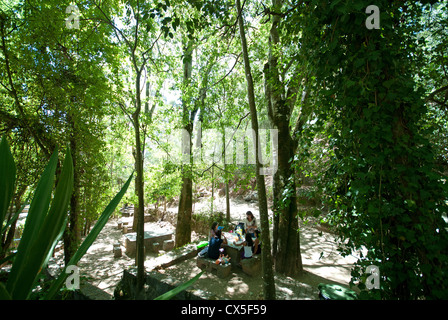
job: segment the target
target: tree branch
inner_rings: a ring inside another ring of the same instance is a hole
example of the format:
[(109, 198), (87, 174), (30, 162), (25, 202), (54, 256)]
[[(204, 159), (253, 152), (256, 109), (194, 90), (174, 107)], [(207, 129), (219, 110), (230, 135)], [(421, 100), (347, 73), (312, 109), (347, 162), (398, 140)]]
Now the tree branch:
[(234, 64), (228, 73), (219, 80), (218, 81), (214, 83), (210, 86), (208, 88), (212, 87), (218, 84), (222, 81), (228, 76), (231, 74), (229, 73), (231, 73), (238, 62), (238, 61), (242, 54), (242, 52), (240, 52), (237, 57)]
[[(106, 15), (99, 5), (95, 1), (95, 4), (97, 8), (102, 14), (106, 20), (105, 22), (109, 24), (113, 29), (116, 36), (119, 41), (120, 41), (120, 35), (121, 37), (128, 47), (130, 49), (132, 49), (132, 45), (123, 33), (119, 28), (115, 26), (111, 19)], [(102, 21), (101, 19), (98, 20)]]
[(129, 114), (124, 105), (122, 102), (118, 102), (118, 104), (122, 110), (124, 114), (128, 117), (134, 127), (134, 122), (132, 116)]
[(448, 91), (448, 85), (446, 85), (434, 91), (430, 94), (428, 96), (426, 99), (427, 101), (429, 100), (431, 100), (435, 102), (438, 102), (432, 99), (434, 99), (435, 95), (436, 95), (444, 91)]

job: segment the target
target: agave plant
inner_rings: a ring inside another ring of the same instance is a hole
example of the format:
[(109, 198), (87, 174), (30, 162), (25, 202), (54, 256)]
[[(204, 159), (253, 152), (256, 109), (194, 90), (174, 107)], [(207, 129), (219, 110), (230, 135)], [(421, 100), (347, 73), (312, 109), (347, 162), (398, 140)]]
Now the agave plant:
[[(32, 291), (36, 286), (40, 273), (45, 267), (64, 231), (68, 217), (67, 210), (73, 187), (73, 164), (70, 150), (67, 149), (59, 179), (52, 199), (54, 181), (58, 158), (58, 150), (54, 151), (35, 189), (28, 213), (22, 237), (13, 260), (13, 264), (6, 285), (0, 282), (0, 299), (29, 299)], [(16, 177), (16, 167), (7, 141), (4, 136), (0, 143), (0, 222), (2, 226), (13, 195)], [(76, 265), (94, 241), (123, 197), (132, 179), (132, 174), (122, 188), (105, 209), (90, 233), (83, 242), (66, 267)], [(45, 294), (43, 299), (51, 299), (55, 297), (67, 276), (64, 268), (60, 276), (55, 280)], [(5, 225), (2, 229), (2, 233), (9, 226)], [(15, 214), (19, 214), (20, 210)]]
[[(55, 190), (53, 199), (51, 200), (58, 157), (58, 150), (54, 151), (37, 185), (31, 202), (21, 240), (15, 255), (6, 258), (14, 260), (6, 285), (0, 282), (0, 300), (6, 300), (15, 299), (22, 300), (30, 298), (32, 291), (36, 286), (41, 272), (46, 267), (56, 245), (62, 236), (68, 219), (67, 208), (73, 190), (73, 164), (70, 150), (67, 149), (61, 173)], [(70, 266), (77, 264), (95, 240), (126, 192), (133, 177), (132, 173), (119, 192), (106, 207), (95, 225), (59, 276), (50, 286), (43, 296), (45, 300), (54, 299), (68, 275), (65, 271)], [(7, 141), (4, 136), (0, 143), (0, 222), (2, 226), (13, 195), (16, 177), (16, 167)], [(199, 274), (187, 282), (168, 292), (156, 298), (156, 300), (168, 300), (189, 287), (199, 279), (203, 272)], [(1, 230), (1, 234), (6, 231), (10, 223), (23, 210), (23, 206), (15, 215)]]

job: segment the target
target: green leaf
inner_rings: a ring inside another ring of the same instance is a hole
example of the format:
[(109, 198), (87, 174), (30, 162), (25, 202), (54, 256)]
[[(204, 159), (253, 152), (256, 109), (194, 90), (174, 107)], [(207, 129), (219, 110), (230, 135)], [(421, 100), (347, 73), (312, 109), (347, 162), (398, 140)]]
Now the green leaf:
[(0, 185), (0, 225), (2, 225), (8, 209), (11, 200), (13, 195), (15, 182), (16, 178), (16, 168), (13, 157), (10, 150), (8, 143), (5, 136), (3, 136), (0, 145), (0, 178), (1, 176)]
[(42, 245), (47, 245), (43, 251), (46, 256), (42, 265), (41, 268), (45, 268), (48, 261), (52, 254), (53, 250), (62, 236), (63, 233), (68, 220), (67, 209), (69, 203), (72, 195), (74, 175), (73, 160), (71, 154), (70, 149), (67, 149), (66, 155), (63, 166), (63, 169), (59, 178), (59, 182), (55, 192), (54, 198), (48, 214), (45, 220), (43, 228), (40, 234), (42, 241)]
[(180, 285), (172, 290), (169, 291), (161, 295), (154, 299), (155, 300), (169, 300), (175, 296), (179, 293), (185, 290), (196, 282), (205, 271), (201, 271), (200, 273), (193, 278), (188, 281), (187, 282)]
[(63, 283), (67, 276), (65, 271), (68, 266), (72, 265), (76, 265), (79, 261), (96, 239), (98, 235), (105, 225), (126, 192), (133, 177), (133, 174), (131, 174), (127, 181), (119, 192), (108, 205), (103, 212), (95, 225), (89, 234), (78, 249), (62, 272), (58, 279), (53, 282), (47, 293), (44, 298), (45, 300), (53, 299), (56, 294)]
[[(40, 272), (47, 262), (52, 251), (61, 237), (67, 221), (67, 208), (71, 197), (73, 186), (73, 162), (69, 148), (67, 150), (61, 173), (59, 177), (59, 181), (55, 191), (51, 207), (46, 215), (43, 211), (41, 215), (44, 221), (40, 223), (41, 227), (33, 235), (26, 247), (18, 248), (18, 255), (14, 263), (13, 268), (18, 265), (17, 273), (14, 285), (9, 291), (13, 299), (27, 299), (38, 278)], [(26, 223), (25, 232), (27, 227)]]
[(194, 33), (193, 22), (191, 20), (187, 20), (186, 22), (187, 32), (190, 34)]
[(43, 222), (49, 206), (54, 180), (54, 176), (57, 164), (58, 156), (57, 150), (55, 150), (38, 183), (32, 200), (25, 224), (23, 234), (17, 251), (17, 255), (6, 284), (6, 289), (13, 295), (17, 287), (20, 287), (20, 278), (28, 264), (25, 261), (29, 256), (32, 249), (32, 244), (36, 241), (38, 233), (41, 229)]
[(331, 10), (332, 9), (342, 1), (340, 0), (335, 0), (337, 1), (332, 1), (330, 5)]
[(3, 283), (0, 282), (0, 300), (11, 300), (11, 296), (10, 295), (6, 289)]
[(176, 17), (175, 16), (173, 23), (173, 27), (175, 31), (176, 29), (180, 24), (180, 18)]

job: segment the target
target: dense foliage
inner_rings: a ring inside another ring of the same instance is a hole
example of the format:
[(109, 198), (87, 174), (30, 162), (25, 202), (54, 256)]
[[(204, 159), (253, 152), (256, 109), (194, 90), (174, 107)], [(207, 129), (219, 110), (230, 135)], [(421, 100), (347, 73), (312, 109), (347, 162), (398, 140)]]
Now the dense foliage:
[[(311, 213), (319, 215), (332, 225), (339, 237), (341, 254), (346, 255), (359, 250), (360, 257), (352, 273), (352, 282), (364, 290), (360, 297), (393, 299), (447, 298), (448, 237), (447, 232), (448, 112), (448, 1), (351, 0), (271, 1), (188, 0), (120, 1), (81, 0), (76, 2), (49, 0), (0, 1), (0, 132), (9, 143), (17, 172), (15, 187), (1, 237), (0, 261), (7, 256), (16, 231), (15, 212), (31, 197), (47, 162), (57, 156), (56, 179), (60, 178), (62, 157), (54, 151), (71, 149), (73, 172), (73, 189), (68, 206), (68, 223), (64, 238), (68, 262), (112, 195), (119, 191), (134, 169), (136, 180), (123, 199), (139, 208), (133, 226), (141, 236), (144, 207), (151, 203), (160, 206), (173, 199), (180, 199), (176, 241), (179, 246), (190, 241), (193, 194), (201, 187), (224, 188), (244, 189), (256, 175), (254, 163), (248, 163), (249, 142), (244, 143), (244, 163), (238, 163), (236, 151), (237, 131), (252, 129), (255, 119), (260, 129), (279, 129), (278, 173), (273, 175), (273, 219), (273, 261), (264, 261), (278, 271), (292, 276), (301, 271), (298, 220), (307, 214), (299, 211), (301, 195), (295, 196), (304, 181), (314, 186), (305, 196), (316, 199)], [(365, 290), (366, 267), (377, 264), (381, 275), (381, 290)], [(378, 28), (368, 28), (365, 22), (375, 14), (365, 10), (373, 4), (379, 9)], [(182, 141), (193, 152), (192, 157), (182, 157)]]
[(362, 254), (353, 273), (353, 281), (361, 280), (368, 265), (378, 265), (381, 273), (381, 290), (365, 292), (374, 297), (412, 299), (423, 298), (446, 298), (448, 293), (446, 285), (447, 247), (447, 228), (442, 216), (446, 211), (446, 185), (441, 174), (442, 168), (436, 166), (434, 149), (428, 138), (433, 138), (427, 118), (429, 106), (424, 101), (424, 89), (418, 86), (416, 80), (417, 66), (421, 66), (423, 39), (412, 36), (422, 29), (418, 21), (425, 7), (418, 3), (376, 2), (381, 9), (381, 30), (370, 30), (364, 26), (365, 16), (362, 11), (371, 3), (366, 1), (331, 3), (316, 1), (305, 9), (306, 15), (300, 17), (305, 59), (310, 63), (310, 72), (316, 79), (315, 89), (318, 106), (314, 109), (328, 142), (328, 171), (320, 177), (332, 211), (330, 215), (331, 222), (336, 225), (341, 237), (341, 253), (347, 255), (354, 249), (367, 249), (367, 254)]

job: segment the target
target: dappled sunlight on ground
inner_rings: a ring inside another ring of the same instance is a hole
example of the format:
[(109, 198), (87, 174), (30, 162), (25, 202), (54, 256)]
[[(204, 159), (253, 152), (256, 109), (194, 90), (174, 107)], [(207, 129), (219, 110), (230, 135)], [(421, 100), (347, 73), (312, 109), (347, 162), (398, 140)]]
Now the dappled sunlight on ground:
[(113, 249), (113, 244), (120, 240), (122, 235), (121, 231), (117, 229), (117, 220), (110, 220), (106, 225), (98, 237), (78, 264), (81, 280), (81, 288), (84, 280), (105, 291), (110, 295), (112, 295), (116, 285), (120, 280), (123, 273), (123, 270), (134, 264), (134, 260), (124, 255), (120, 258), (114, 258)]
[(237, 278), (233, 277), (228, 283), (227, 292), (229, 292), (229, 294), (248, 294), (249, 292), (249, 286), (245, 283), (244, 282), (242, 278)]

